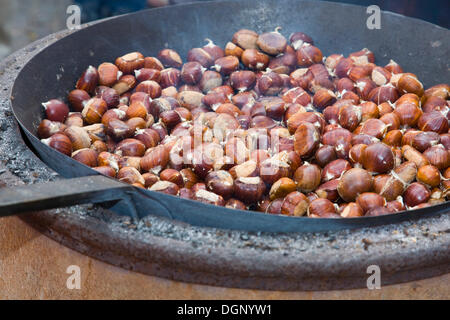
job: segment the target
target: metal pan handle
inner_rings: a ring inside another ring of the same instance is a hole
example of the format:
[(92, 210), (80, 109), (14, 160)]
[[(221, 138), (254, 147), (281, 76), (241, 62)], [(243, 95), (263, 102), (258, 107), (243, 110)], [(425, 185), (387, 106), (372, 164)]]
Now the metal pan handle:
[(4, 188), (0, 189), (0, 217), (5, 216), (11, 216), (26, 212), (57, 208), (70, 206), (78, 204), (95, 203), (99, 203), (117, 200), (122, 200), (127, 196), (126, 192), (132, 190), (131, 186), (115, 181), (105, 176), (97, 175), (78, 178), (60, 180), (43, 184), (23, 185), (11, 188)]

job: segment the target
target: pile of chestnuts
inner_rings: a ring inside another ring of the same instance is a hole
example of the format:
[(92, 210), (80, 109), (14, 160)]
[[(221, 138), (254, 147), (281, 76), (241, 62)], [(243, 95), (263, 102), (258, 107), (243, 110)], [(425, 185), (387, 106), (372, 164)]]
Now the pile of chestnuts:
[(55, 99), (44, 103), (46, 117), (37, 129), (38, 136), (47, 145), (101, 173), (137, 187), (234, 209), (261, 211), (270, 214), (332, 218), (343, 218), (384, 215), (441, 203), (448, 199), (450, 181), (449, 84), (438, 84), (426, 90), (415, 74), (405, 72), (394, 60), (383, 67), (375, 64), (374, 54), (366, 48), (348, 55), (334, 54), (325, 57), (309, 36), (300, 32), (293, 33), (287, 40), (278, 30), (261, 34), (244, 29), (236, 32), (223, 49), (207, 39), (207, 45), (189, 50), (186, 63), (173, 49), (164, 49), (155, 57), (147, 57), (139, 52), (128, 53), (116, 59), (115, 63), (105, 62), (97, 67), (89, 66), (76, 83), (76, 89), (68, 93), (67, 102)]

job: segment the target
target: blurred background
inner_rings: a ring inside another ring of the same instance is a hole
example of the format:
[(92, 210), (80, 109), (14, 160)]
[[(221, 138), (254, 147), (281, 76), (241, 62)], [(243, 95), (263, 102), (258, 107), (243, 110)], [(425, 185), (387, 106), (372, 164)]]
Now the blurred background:
[[(66, 20), (68, 16), (66, 12), (68, 6), (74, 4), (79, 5), (82, 10), (81, 22), (84, 23), (102, 18), (118, 15), (154, 7), (213, 0), (84, 0), (0, 0), (0, 59), (32, 42), (49, 34), (66, 28)], [(446, 28), (450, 28), (450, 0), (395, 0), (333, 0), (337, 2), (342, 2), (356, 4), (364, 6), (377, 5), (384, 10), (422, 19)]]

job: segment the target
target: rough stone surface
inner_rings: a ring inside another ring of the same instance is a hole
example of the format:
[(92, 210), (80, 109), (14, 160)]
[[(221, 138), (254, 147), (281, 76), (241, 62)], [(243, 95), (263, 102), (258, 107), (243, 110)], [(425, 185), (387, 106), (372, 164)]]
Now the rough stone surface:
[[(194, 227), (176, 222), (150, 216), (140, 221), (134, 221), (114, 214), (97, 206), (86, 205), (25, 215), (23, 219), (45, 234), (69, 247), (103, 261), (128, 269), (152, 275), (194, 283), (213, 284), (227, 287), (290, 290), (322, 290), (365, 287), (367, 278), (366, 269), (371, 264), (379, 265), (383, 273), (382, 284), (400, 283), (448, 273), (450, 262), (450, 216), (445, 214), (432, 218), (381, 227), (331, 233), (273, 235)], [(0, 179), (8, 186), (24, 183), (40, 183), (60, 178), (42, 163), (23, 143), (9, 105), (9, 93), (16, 75), (29, 58), (49, 44), (63, 37), (68, 32), (63, 32), (48, 37), (29, 46), (4, 60), (0, 65), (0, 117), (3, 129), (0, 133), (0, 162), (7, 171), (0, 175)], [(53, 256), (40, 255), (52, 262)]]

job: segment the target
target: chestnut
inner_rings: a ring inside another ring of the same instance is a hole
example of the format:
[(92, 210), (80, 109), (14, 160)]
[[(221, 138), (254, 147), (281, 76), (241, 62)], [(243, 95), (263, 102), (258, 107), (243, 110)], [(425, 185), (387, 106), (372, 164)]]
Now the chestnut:
[(283, 152), (273, 156), (272, 157), (261, 162), (259, 170), (259, 174), (260, 176), (266, 184), (271, 185), (281, 178), (289, 176), (291, 171), (291, 167), (289, 161), (287, 152)]
[(257, 49), (258, 34), (255, 32), (251, 30), (245, 29), (241, 29), (234, 34), (232, 38), (232, 42), (240, 47), (244, 49)]
[(315, 126), (316, 125), (306, 122), (302, 122), (298, 127), (295, 132), (294, 137), (294, 149), (297, 154), (302, 157), (308, 157), (314, 154), (320, 142), (320, 136), (319, 132)]
[(270, 202), (265, 212), (269, 214), (281, 214), (282, 205), (284, 200), (281, 197)]
[(404, 73), (399, 79), (397, 85), (398, 90), (403, 94), (408, 93), (413, 93), (420, 97), (424, 94), (424, 89), (422, 84), (417, 78), (414, 74), (408, 73)]
[(72, 143), (70, 139), (64, 134), (60, 133), (56, 133), (47, 139), (42, 139), (41, 142), (58, 151), (66, 155), (70, 156), (72, 153)]
[(38, 137), (41, 139), (46, 139), (57, 133), (62, 133), (67, 127), (66, 125), (61, 123), (61, 122), (52, 121), (45, 119), (43, 120), (42, 120), (37, 130)]
[(109, 108), (115, 108), (119, 105), (120, 101), (120, 97), (116, 90), (113, 89), (105, 86), (100, 86), (95, 89), (95, 91), (96, 97), (104, 100)]
[(228, 42), (225, 47), (225, 55), (228, 56), (234, 56), (240, 59), (244, 50), (242, 48), (231, 42)]
[(228, 172), (223, 170), (214, 171), (210, 172), (206, 175), (205, 182), (207, 186), (208, 190), (223, 197), (225, 199), (230, 199), (234, 192), (234, 183), (232, 175)]
[(296, 50), (304, 43), (308, 43), (312, 45), (314, 44), (314, 42), (312, 38), (306, 34), (301, 32), (295, 32), (291, 34), (289, 38), (289, 41), (293, 48)]
[(174, 50), (170, 49), (164, 49), (159, 52), (158, 57), (159, 61), (166, 67), (170, 67), (179, 68), (182, 66), (182, 62), (181, 58), (178, 53)]
[[(161, 74), (160, 85), (162, 89), (165, 89), (174, 86), (172, 87), (177, 87), (180, 81), (181, 75), (181, 74), (180, 70), (173, 68), (162, 69)], [(161, 92), (162, 96), (163, 92)]]
[(404, 103), (400, 105), (399, 105), (395, 108), (393, 112), (399, 117), (401, 125), (413, 127), (417, 124), (423, 113), (421, 109), (417, 106), (415, 104), (409, 103)]
[(106, 131), (109, 136), (116, 141), (119, 141), (123, 139), (130, 138), (133, 134), (133, 132), (129, 126), (124, 122), (118, 119), (114, 119), (109, 121), (107, 127), (106, 126)]
[(214, 43), (212, 40), (207, 38), (207, 39), (204, 40), (208, 42), (203, 48), (204, 50), (210, 54), (214, 61), (225, 56), (225, 52), (222, 48), (215, 44)]
[(199, 180), (196, 174), (189, 168), (185, 168), (180, 171), (181, 176), (182, 175), (185, 189), (186, 188), (191, 189)]
[[(179, 187), (182, 188), (184, 185), (184, 180), (182, 175), (179, 171), (172, 169), (169, 168), (162, 171), (159, 176), (160, 176), (161, 181), (168, 181), (174, 183)], [(147, 186), (147, 181), (146, 184)]]
[(339, 194), (342, 199), (348, 202), (354, 201), (359, 194), (366, 192), (370, 192), (373, 187), (373, 179), (369, 172), (363, 169), (359, 168), (352, 168), (344, 173), (341, 178), (338, 185), (337, 189)]
[(425, 184), (430, 186), (431, 187), (438, 187), (441, 181), (441, 176), (439, 170), (439, 169), (432, 165), (425, 165), (418, 169), (417, 174), (417, 181)]
[(103, 63), (98, 67), (99, 83), (102, 86), (106, 86), (110, 87), (114, 85), (117, 81), (119, 77), (119, 72), (120, 72), (117, 66), (111, 63), (105, 62), (107, 63)]
[(136, 70), (140, 69), (144, 67), (144, 57), (141, 53), (137, 52), (132, 52), (116, 59), (115, 63), (118, 68), (125, 74), (130, 74), (134, 72)]
[(449, 122), (446, 116), (445, 116), (439, 111), (432, 111), (422, 114), (420, 117), (417, 124), (419, 129), (423, 131), (432, 131), (440, 134), (448, 132), (449, 128)]
[(121, 96), (129, 91), (134, 88), (137, 82), (135, 77), (132, 75), (123, 75), (125, 76), (121, 76), (117, 83), (112, 87), (117, 93)]
[(260, 177), (240, 177), (235, 180), (235, 190), (234, 194), (235, 198), (247, 204), (255, 203), (262, 199), (262, 197), (265, 192), (266, 188), (264, 183)]
[(295, 191), (297, 186), (295, 182), (291, 179), (286, 177), (283, 177), (276, 181), (272, 186), (269, 193), (270, 199), (270, 200), (274, 200), (279, 198), (283, 198), (290, 193)]
[(140, 157), (144, 156), (144, 155), (146, 148), (144, 144), (140, 141), (136, 139), (125, 139), (120, 142), (117, 145), (115, 149), (114, 153), (124, 157), (126, 156), (133, 157)]
[(356, 167), (362, 167), (363, 158), (365, 150), (367, 147), (367, 145), (365, 144), (356, 144), (352, 146), (349, 152), (349, 159), (352, 164)]
[(73, 152), (71, 156), (73, 159), (87, 166), (92, 167), (96, 167), (98, 164), (97, 160), (98, 154), (96, 151), (88, 148), (83, 148), (85, 149), (80, 149)]
[(364, 215), (363, 209), (360, 206), (360, 205), (354, 202), (349, 202), (351, 203), (346, 204), (342, 210), (341, 209), (340, 215), (345, 218), (353, 218), (360, 217)]
[(362, 112), (360, 107), (352, 105), (348, 105), (340, 108), (339, 113), (338, 120), (339, 118), (339, 124), (344, 128), (350, 131), (354, 131), (358, 126), (362, 119)]
[(194, 48), (190, 50), (189, 51), (187, 55), (187, 60), (190, 62), (194, 62), (194, 61), (199, 63), (205, 68), (210, 68), (214, 63), (214, 59), (208, 51), (203, 48)]
[(99, 76), (98, 72), (96, 68), (92, 66), (89, 66), (83, 73), (76, 83), (76, 89), (83, 90), (87, 92), (92, 95), (93, 94), (94, 94), (95, 89), (98, 85), (99, 81)]
[(429, 148), (440, 143), (440, 136), (438, 133), (430, 131), (431, 132), (419, 132), (416, 136), (415, 134), (413, 138), (412, 145), (413, 147), (420, 152), (423, 152)]
[(431, 195), (431, 193), (429, 189), (424, 185), (420, 183), (416, 182), (415, 182), (410, 185), (406, 189), (403, 195), (403, 200), (404, 198), (405, 204), (409, 207), (414, 207), (420, 204), (424, 203), (428, 201)]
[(212, 90), (222, 85), (223, 81), (222, 76), (218, 72), (210, 70), (208, 70), (204, 72), (202, 77), (199, 83), (199, 86), (203, 93), (206, 94)]
[(313, 99), (313, 104), (318, 108), (322, 110), (328, 106), (332, 105), (336, 100), (336, 96), (333, 91), (323, 88), (321, 88), (315, 92)]
[(334, 147), (328, 145), (324, 145), (320, 147), (319, 147), (316, 152), (314, 157), (318, 165), (323, 168), (324, 167), (329, 163), (336, 159), (337, 157)]
[(274, 32), (270, 32), (259, 35), (256, 43), (261, 50), (266, 53), (270, 55), (274, 55), (275, 56), (284, 52), (287, 45), (287, 41), (285, 37), (279, 33), (277, 28)]
[(367, 98), (378, 105), (384, 102), (389, 102), (393, 103), (397, 100), (399, 96), (398, 92), (396, 88), (390, 84), (389, 84), (378, 87), (375, 87), (375, 88), (371, 90)]
[(443, 145), (436, 145), (431, 147), (424, 151), (423, 155), (425, 158), (431, 164), (438, 168), (439, 170), (443, 170), (449, 167), (450, 165), (450, 156), (449, 151), (445, 149)]
[(151, 80), (159, 83), (159, 82), (161, 78), (161, 70), (148, 68), (141, 68), (143, 69), (136, 70), (134, 73), (137, 81), (140, 82)]
[(297, 168), (294, 174), (293, 178), (297, 185), (297, 189), (302, 192), (309, 192), (313, 191), (320, 185), (321, 179), (321, 170), (318, 166), (313, 164), (305, 163), (305, 164)]
[(286, 82), (285, 86), (290, 86), (290, 79), (289, 75), (295, 68), (297, 64), (297, 60), (296, 55), (295, 53), (290, 53), (286, 52), (282, 54), (281, 54), (276, 57), (271, 59), (267, 68), (281, 75), (285, 75)]
[(364, 213), (368, 212), (372, 209), (385, 206), (386, 202), (386, 201), (383, 197), (376, 193), (370, 192), (366, 192), (361, 194), (356, 198), (356, 203), (361, 207)]
[(404, 145), (402, 148), (402, 156), (409, 161), (415, 163), (416, 167), (419, 168), (430, 163), (427, 158), (418, 151), (412, 147), (408, 145)]
[(336, 213), (336, 209), (333, 203), (330, 201), (326, 199), (317, 199), (310, 202), (308, 209), (307, 211), (309, 217), (310, 216), (324, 217), (329, 214), (334, 214)]
[(252, 88), (254, 85), (256, 81), (256, 77), (254, 72), (246, 70), (242, 70), (244, 71), (237, 71), (233, 72), (230, 76), (230, 83), (232, 87), (236, 90), (240, 92), (246, 91)]
[(140, 164), (141, 168), (144, 172), (149, 172), (157, 174), (166, 166), (169, 160), (169, 153), (163, 145), (159, 145), (147, 150), (145, 155), (141, 160)]
[(389, 83), (389, 82), (391, 78), (391, 72), (384, 68), (379, 66), (377, 66), (373, 68), (371, 75), (371, 79), (375, 82), (377, 86), (381, 86), (386, 84)]
[(83, 127), (84, 123), (82, 115), (80, 112), (72, 112), (71, 114), (70, 112), (64, 123), (67, 126), (74, 126)]
[(239, 68), (239, 59), (234, 56), (226, 56), (220, 58), (216, 60), (214, 66), (216, 71), (220, 73), (224, 76), (228, 76)]
[(194, 85), (198, 83), (201, 79), (204, 71), (203, 67), (199, 62), (193, 61), (184, 64), (180, 75), (184, 83)]
[[(270, 72), (265, 72), (257, 81), (257, 85), (256, 85), (260, 93), (263, 95), (271, 96), (276, 95), (280, 92), (283, 86), (283, 82), (282, 79), (277, 73), (269, 71)], [(284, 108), (283, 111), (284, 113)]]
[(298, 66), (302, 67), (306, 67), (310, 66), (314, 64), (321, 63), (323, 58), (323, 55), (320, 49), (308, 43), (305, 42), (301, 44), (301, 45), (297, 50), (296, 52), (297, 56), (297, 62)]
[(297, 191), (293, 191), (285, 197), (281, 207), (281, 214), (289, 216), (303, 216), (306, 214), (309, 204), (309, 200), (304, 194)]
[(116, 176), (116, 171), (112, 168), (108, 166), (100, 166), (91, 168), (103, 175), (106, 176), (113, 178), (117, 177)]
[(335, 179), (339, 178), (344, 172), (349, 170), (352, 168), (351, 164), (347, 161), (342, 159), (339, 159), (332, 161), (325, 166), (322, 171), (321, 178), (322, 176), (322, 181), (325, 182)]
[(79, 89), (75, 89), (70, 92), (68, 96), (68, 101), (73, 111), (80, 112), (82, 111), (84, 107), (84, 103), (90, 99), (91, 98), (88, 92)]
[(363, 163), (364, 168), (370, 172), (379, 173), (384, 173), (388, 172), (393, 169), (395, 164), (394, 159), (394, 155), (390, 147), (389, 147), (383, 143), (377, 143), (369, 145), (366, 149), (365, 147), (362, 165)]
[(171, 182), (167, 181), (159, 181), (155, 183), (149, 188), (150, 191), (154, 191), (163, 193), (171, 195), (176, 195), (178, 194), (180, 189), (179, 188), (177, 185)]
[(245, 49), (241, 57), (242, 62), (247, 68), (258, 71), (261, 71), (266, 69), (269, 63), (270, 59), (267, 55), (261, 52), (256, 49)]
[(194, 194), (191, 189), (183, 188), (182, 187), (179, 191), (179, 192), (178, 196), (183, 199), (190, 199), (192, 200), (194, 196)]
[(91, 144), (91, 139), (85, 128), (81, 127), (73, 126), (71, 126), (64, 130), (64, 134), (71, 140), (72, 144), (72, 150), (75, 151), (81, 149), (90, 148)]
[(403, 70), (398, 63), (391, 59), (390, 61), (384, 68), (390, 72), (394, 74), (399, 74), (403, 73)]
[(339, 195), (337, 191), (337, 187), (339, 183), (339, 179), (335, 179), (326, 182), (322, 184), (314, 191), (320, 199), (321, 198), (327, 199), (333, 202), (335, 202), (339, 200)]
[(69, 108), (65, 103), (60, 100), (56, 99), (51, 100), (47, 102), (41, 104), (44, 108), (46, 113), (47, 119), (51, 121), (64, 122), (69, 114)]
[(247, 210), (247, 206), (242, 202), (236, 199), (232, 198), (228, 200), (225, 205), (226, 208), (240, 210)]
[(162, 90), (160, 85), (155, 81), (150, 80), (146, 80), (138, 84), (135, 89), (136, 92), (142, 92), (146, 93), (151, 97), (149, 98), (154, 99), (160, 97), (161, 95)]
[(393, 212), (392, 209), (390, 209), (386, 207), (377, 207), (368, 211), (365, 215), (367, 217), (372, 217), (385, 215), (394, 213)]

